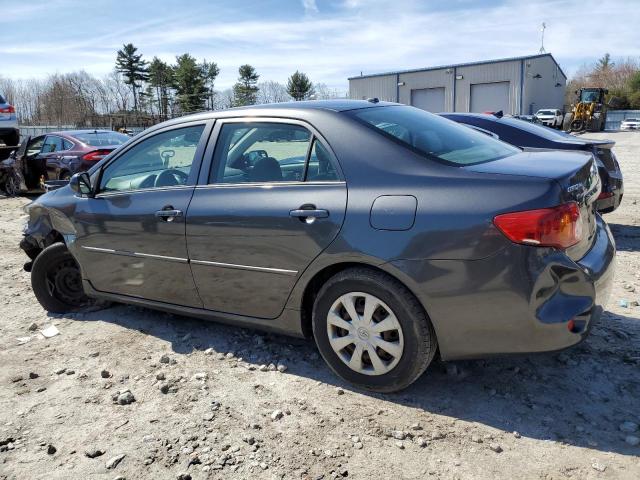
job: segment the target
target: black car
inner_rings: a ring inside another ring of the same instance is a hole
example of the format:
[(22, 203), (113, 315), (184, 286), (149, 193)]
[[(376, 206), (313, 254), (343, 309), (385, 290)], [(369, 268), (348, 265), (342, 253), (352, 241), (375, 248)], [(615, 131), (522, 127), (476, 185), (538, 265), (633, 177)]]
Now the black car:
[(438, 351), (443, 360), (562, 349), (582, 341), (602, 312), (612, 278), (615, 249), (612, 235), (594, 206), (601, 185), (593, 157), (580, 152), (528, 152), (414, 107), (378, 102), (344, 100), (300, 102), (209, 112), (174, 119), (146, 130), (84, 172), (74, 175), (68, 185), (43, 195), (28, 207), (29, 219), (21, 246), (34, 262), (27, 264), (36, 298), (50, 312), (74, 311), (97, 298), (313, 338), (328, 365), (347, 381), (378, 391), (392, 391), (408, 386), (423, 373)]
[(596, 159), (602, 184), (602, 191), (597, 202), (597, 208), (600, 213), (609, 213), (615, 210), (620, 204), (624, 193), (622, 172), (613, 151), (615, 142), (610, 140), (601, 140), (578, 137), (540, 125), (510, 117), (498, 117), (494, 115), (469, 113), (440, 113), (443, 117), (478, 129), (510, 144), (529, 150), (570, 150), (585, 151), (593, 154)]

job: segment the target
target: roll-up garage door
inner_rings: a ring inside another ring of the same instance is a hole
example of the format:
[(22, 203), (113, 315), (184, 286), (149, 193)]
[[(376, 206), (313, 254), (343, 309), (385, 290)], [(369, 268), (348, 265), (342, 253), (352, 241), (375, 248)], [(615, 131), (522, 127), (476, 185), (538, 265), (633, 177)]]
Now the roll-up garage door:
[(511, 113), (509, 97), (510, 86), (510, 82), (497, 82), (493, 83), (472, 84), (470, 94), (471, 94), (470, 111), (479, 113), (489, 111), (494, 112), (502, 110), (506, 114)]
[(411, 105), (424, 110), (432, 112), (444, 112), (445, 96), (445, 87), (439, 87), (437, 88), (433, 88), (417, 89), (411, 90)]

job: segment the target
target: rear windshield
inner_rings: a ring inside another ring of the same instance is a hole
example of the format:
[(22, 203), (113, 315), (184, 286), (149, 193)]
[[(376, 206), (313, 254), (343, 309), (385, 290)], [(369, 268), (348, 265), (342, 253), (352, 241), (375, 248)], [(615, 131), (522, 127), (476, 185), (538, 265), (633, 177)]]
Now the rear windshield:
[(555, 111), (549, 110), (541, 110), (537, 112), (537, 115), (555, 115)]
[(640, 119), (632, 118), (628, 118), (624, 121), (631, 122), (638, 122), (639, 120)]
[(131, 137), (117, 132), (96, 131), (98, 132), (92, 132), (78, 133), (71, 135), (84, 144), (91, 146), (110, 146), (121, 145), (128, 141)]
[(407, 106), (385, 106), (350, 111), (346, 113), (387, 137), (408, 147), (413, 150), (430, 158), (450, 165), (459, 166), (473, 165), (492, 161), (518, 153), (519, 149), (464, 126), (416, 108)]
[(527, 132), (544, 138), (548, 140), (557, 141), (565, 141), (567, 140), (576, 141), (576, 137), (562, 131), (553, 129), (549, 127), (519, 119), (508, 117), (503, 117), (498, 120), (501, 123), (523, 130)]

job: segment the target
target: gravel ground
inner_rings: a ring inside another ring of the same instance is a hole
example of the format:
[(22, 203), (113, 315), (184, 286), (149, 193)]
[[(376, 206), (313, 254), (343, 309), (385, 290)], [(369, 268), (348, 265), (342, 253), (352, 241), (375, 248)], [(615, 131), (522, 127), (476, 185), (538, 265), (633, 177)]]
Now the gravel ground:
[[(566, 352), (433, 365), (415, 385), (400, 394), (374, 395), (352, 389), (330, 373), (311, 343), (125, 306), (74, 315), (57, 316), (45, 314), (31, 293), (29, 275), (21, 269), (26, 258), (18, 248), (25, 199), (0, 199), (0, 286), (2, 306), (0, 328), (0, 479), (259, 479), (382, 478), (503, 479), (640, 479), (640, 306), (640, 260), (640, 132), (597, 134), (617, 140), (616, 150), (626, 178), (626, 195), (621, 209), (605, 217), (614, 230), (619, 250), (616, 278), (607, 313), (586, 342)], [(60, 335), (45, 339), (37, 330), (56, 325)]]

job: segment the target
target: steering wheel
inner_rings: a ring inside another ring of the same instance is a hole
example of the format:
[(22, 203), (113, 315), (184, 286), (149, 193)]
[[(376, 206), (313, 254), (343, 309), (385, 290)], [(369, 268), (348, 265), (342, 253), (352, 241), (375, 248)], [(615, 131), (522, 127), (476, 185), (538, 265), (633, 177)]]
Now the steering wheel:
[(177, 169), (168, 169), (161, 172), (157, 177), (154, 184), (155, 187), (164, 187), (178, 185), (182, 185), (186, 183), (188, 176), (185, 172)]

